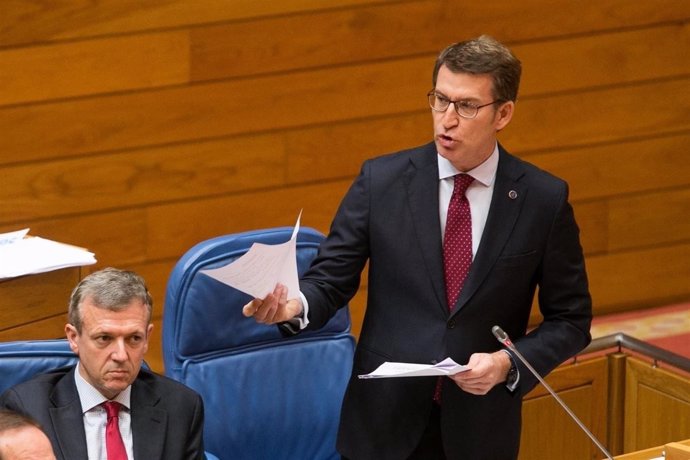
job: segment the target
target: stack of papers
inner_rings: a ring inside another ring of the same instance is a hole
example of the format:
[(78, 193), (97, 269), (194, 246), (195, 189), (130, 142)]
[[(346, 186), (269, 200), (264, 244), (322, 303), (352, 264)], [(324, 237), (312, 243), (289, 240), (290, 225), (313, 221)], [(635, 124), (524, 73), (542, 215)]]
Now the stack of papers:
[(466, 366), (456, 363), (452, 358), (447, 358), (442, 361), (433, 365), (393, 362), (385, 362), (371, 373), (357, 376), (361, 379), (401, 377), (441, 376), (448, 376), (469, 370), (471, 369)]
[(16, 277), (31, 274), (46, 272), (62, 268), (89, 265), (96, 263), (95, 255), (85, 249), (37, 237), (28, 236), (29, 228), (14, 232), (0, 234), (0, 279)]

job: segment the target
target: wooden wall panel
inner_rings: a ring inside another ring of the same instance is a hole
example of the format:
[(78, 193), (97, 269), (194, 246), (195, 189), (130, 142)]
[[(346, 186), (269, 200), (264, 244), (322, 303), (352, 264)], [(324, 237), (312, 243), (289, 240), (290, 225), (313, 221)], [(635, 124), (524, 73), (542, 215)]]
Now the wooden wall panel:
[(285, 174), (274, 174), (285, 169), (285, 156), (282, 146), (274, 136), (258, 136), (199, 142), (192, 144), (182, 144), (161, 148), (139, 149), (116, 154), (99, 155), (56, 161), (48, 161), (37, 164), (25, 164), (3, 168), (6, 174), (4, 181), (7, 190), (4, 197), (6, 206), (0, 209), (0, 220), (7, 220), (54, 216), (121, 208), (125, 204), (129, 207), (189, 198), (209, 196), (285, 185)]
[[(686, 152), (690, 137), (690, 62), (685, 57), (690, 44), (690, 4), (684, 0), (603, 0), (596, 2), (529, 0), (466, 3), (437, 0), (292, 0), (281, 2), (265, 0), (153, 0), (145, 3), (122, 0), (52, 2), (0, 1), (0, 232), (31, 226), (33, 234), (90, 248), (97, 255), (98, 267), (118, 266), (140, 270), (148, 280), (161, 313), (165, 281), (176, 260), (191, 246), (206, 238), (237, 231), (293, 224), (300, 209), (304, 209), (303, 224), (325, 232), (342, 196), (365, 159), (430, 141), (432, 129), (424, 95), (429, 88), (432, 63), (438, 51), (451, 42), (488, 32), (509, 44), (524, 64), (523, 83), (514, 121), (499, 137), (508, 150), (567, 180), (581, 231), (597, 314), (647, 307), (666, 302), (690, 299), (690, 246), (689, 204), (690, 164)], [(0, 338), (30, 336), (61, 321), (57, 311), (48, 310), (6, 330), (0, 323)], [(353, 302), (353, 331), (358, 334), (365, 308), (366, 278)]]
[(688, 274), (690, 274), (690, 243), (685, 243), (649, 249), (645, 248), (589, 257), (587, 261), (592, 296), (597, 314), (604, 314), (688, 300)]
[(23, 103), (145, 88), (149, 88), (186, 83), (189, 79), (189, 47), (188, 32), (174, 31), (94, 40), (75, 43), (65, 43), (16, 49), (11, 48), (0, 51), (0, 105)]
[(5, 46), (56, 40), (75, 39), (93, 36), (127, 33), (163, 28), (183, 27), (192, 25), (259, 17), (266, 15), (287, 14), (303, 11), (368, 3), (372, 0), (292, 0), (284, 2), (276, 2), (272, 0), (197, 0), (149, 0), (144, 3), (137, 0), (101, 0), (95, 3), (89, 0), (74, 0), (56, 3), (52, 0), (41, 0), (29, 2), (21, 0), (5, 0), (0, 5), (0, 42)]
[(199, 241), (223, 234), (277, 226), (293, 226), (302, 208), (302, 226), (312, 227), (322, 232), (327, 232), (334, 212), (351, 181), (346, 181), (276, 190), (259, 191), (245, 195), (236, 195), (186, 203), (177, 203), (153, 207), (149, 210), (146, 227), (150, 230), (147, 237), (148, 245), (148, 256), (153, 259), (171, 258), (181, 254)]
[(690, 132), (686, 131), (676, 135), (663, 135), (646, 138), (634, 137), (621, 141), (559, 149), (550, 149), (544, 153), (522, 155), (525, 159), (569, 181), (571, 199), (577, 201), (601, 200), (618, 196), (630, 196), (665, 188), (684, 188), (690, 185), (690, 161), (685, 150), (690, 141)]

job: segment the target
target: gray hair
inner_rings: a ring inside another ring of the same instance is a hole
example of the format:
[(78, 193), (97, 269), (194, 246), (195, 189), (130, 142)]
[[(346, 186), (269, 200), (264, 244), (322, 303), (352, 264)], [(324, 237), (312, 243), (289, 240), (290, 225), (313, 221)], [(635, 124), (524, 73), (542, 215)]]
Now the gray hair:
[(493, 95), (496, 100), (505, 101), (516, 101), (521, 77), (521, 63), (506, 46), (489, 36), (483, 35), (477, 38), (456, 43), (448, 46), (439, 54), (434, 67), (432, 78), (433, 87), (435, 88), (439, 70), (444, 64), (452, 73), (487, 74), (493, 78)]
[(82, 323), (81, 305), (88, 298), (99, 308), (114, 311), (122, 310), (135, 300), (140, 300), (147, 308), (149, 323), (151, 320), (153, 301), (143, 278), (133, 272), (114, 268), (106, 268), (89, 275), (80, 281), (71, 294), (68, 311), (68, 322), (74, 326), (78, 333), (81, 333)]

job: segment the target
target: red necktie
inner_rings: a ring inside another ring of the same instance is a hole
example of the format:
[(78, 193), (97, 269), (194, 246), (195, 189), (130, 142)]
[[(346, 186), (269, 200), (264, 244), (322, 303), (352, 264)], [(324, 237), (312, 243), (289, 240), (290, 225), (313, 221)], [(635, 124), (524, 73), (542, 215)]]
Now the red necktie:
[(112, 401), (103, 402), (103, 406), (105, 409), (107, 414), (106, 437), (106, 442), (107, 460), (127, 460), (127, 453), (119, 430), (118, 415), (121, 406), (119, 403)]
[[(472, 262), (472, 233), (471, 216), (469, 202), (465, 195), (467, 189), (474, 179), (470, 176), (465, 174), (459, 174), (454, 177), (454, 187), (448, 209), (443, 245), (444, 273), (446, 285), (446, 293), (449, 311), (451, 312), (459, 295)], [(441, 404), (441, 393), (443, 378), (439, 376), (433, 398), (437, 404)]]
[(465, 192), (474, 179), (470, 176), (465, 174), (457, 174), (454, 179), (454, 187), (448, 210), (443, 247), (444, 267), (447, 300), (450, 311), (452, 310), (461, 291), (472, 262), (472, 229), (470, 207)]

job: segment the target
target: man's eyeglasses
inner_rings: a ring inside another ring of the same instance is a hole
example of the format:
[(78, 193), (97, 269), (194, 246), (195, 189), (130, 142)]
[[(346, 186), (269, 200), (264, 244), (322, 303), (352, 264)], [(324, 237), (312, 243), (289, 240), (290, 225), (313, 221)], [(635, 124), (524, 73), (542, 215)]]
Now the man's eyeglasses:
[(450, 104), (452, 103), (457, 114), (464, 118), (472, 119), (476, 117), (480, 108), (495, 104), (505, 102), (501, 100), (496, 100), (486, 104), (480, 105), (476, 105), (468, 101), (460, 100), (452, 100), (432, 90), (427, 94), (430, 107), (435, 111), (440, 112), (445, 112)]

